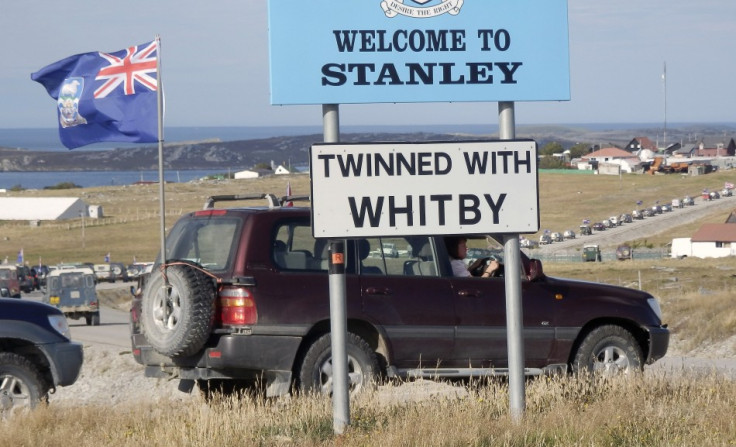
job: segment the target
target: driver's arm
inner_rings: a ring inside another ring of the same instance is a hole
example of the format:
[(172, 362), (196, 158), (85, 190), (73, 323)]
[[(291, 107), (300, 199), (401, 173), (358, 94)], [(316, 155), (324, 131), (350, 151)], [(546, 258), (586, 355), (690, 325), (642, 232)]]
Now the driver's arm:
[(495, 271), (499, 269), (500, 265), (500, 264), (497, 260), (493, 259), (492, 259), (481, 276), (482, 277), (491, 277)]

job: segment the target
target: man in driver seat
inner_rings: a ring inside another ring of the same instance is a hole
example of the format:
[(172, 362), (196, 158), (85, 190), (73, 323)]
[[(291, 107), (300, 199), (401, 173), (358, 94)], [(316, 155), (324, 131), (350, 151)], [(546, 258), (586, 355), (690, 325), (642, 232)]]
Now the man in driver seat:
[[(453, 237), (445, 237), (444, 239), (447, 250), (451, 260), (451, 265), (454, 276), (459, 277), (479, 276), (484, 278), (498, 276), (501, 274), (502, 266), (496, 259), (491, 258), (484, 269), (479, 269), (476, 264), (479, 260), (466, 267), (464, 260), (467, 255), (467, 238), (459, 236)], [(471, 272), (477, 271), (475, 275)]]

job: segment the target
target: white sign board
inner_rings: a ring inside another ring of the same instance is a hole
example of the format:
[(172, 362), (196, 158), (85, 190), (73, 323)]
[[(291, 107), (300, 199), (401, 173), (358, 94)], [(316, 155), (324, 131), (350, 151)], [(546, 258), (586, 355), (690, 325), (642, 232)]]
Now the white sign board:
[(531, 140), (509, 140), (505, 141), (480, 141), (413, 143), (345, 144), (315, 144), (310, 149), (310, 161), (313, 231), (315, 237), (342, 238), (400, 235), (519, 233), (533, 233), (539, 230), (537, 159), (537, 144)]

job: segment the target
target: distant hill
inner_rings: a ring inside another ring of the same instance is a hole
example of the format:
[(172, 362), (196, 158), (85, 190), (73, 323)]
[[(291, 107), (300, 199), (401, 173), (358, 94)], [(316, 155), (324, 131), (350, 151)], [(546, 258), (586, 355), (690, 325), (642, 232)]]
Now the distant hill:
[[(164, 168), (177, 170), (196, 169), (248, 169), (257, 164), (274, 162), (278, 164), (303, 165), (308, 164), (308, 150), (312, 144), (323, 141), (322, 134), (313, 134), (234, 141), (213, 140), (167, 143), (164, 148)], [(85, 170), (154, 170), (158, 168), (158, 146), (152, 145), (110, 150), (42, 151), (0, 147), (0, 171), (62, 171)], [(516, 126), (517, 138), (532, 138), (541, 146), (551, 141), (556, 141), (567, 147), (580, 143), (595, 145), (624, 147), (633, 137), (646, 136), (656, 142), (661, 135), (661, 129), (607, 127), (535, 126)], [(497, 138), (497, 134), (439, 133), (416, 132), (401, 133), (362, 132), (341, 134), (341, 143), (402, 141), (413, 142), (430, 141), (452, 141)], [(700, 140), (731, 139), (736, 132), (736, 127), (729, 125), (687, 125), (667, 130), (667, 142)]]

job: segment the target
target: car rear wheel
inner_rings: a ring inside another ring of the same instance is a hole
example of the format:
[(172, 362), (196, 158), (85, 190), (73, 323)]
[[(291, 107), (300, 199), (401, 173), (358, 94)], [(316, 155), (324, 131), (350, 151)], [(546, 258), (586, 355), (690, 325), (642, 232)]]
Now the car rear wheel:
[(577, 372), (588, 372), (605, 375), (629, 374), (643, 369), (643, 358), (642, 349), (632, 334), (622, 327), (613, 325), (607, 325), (596, 328), (584, 338), (577, 351), (573, 363), (573, 370)]
[(194, 264), (181, 262), (166, 268), (167, 283), (161, 271), (152, 272), (142, 299), (142, 320), (143, 331), (148, 341), (157, 352), (170, 357), (188, 356), (200, 350), (209, 337), (214, 320), (215, 302), (215, 290), (212, 280)]
[[(316, 392), (331, 395), (333, 386), (333, 371), (331, 345), (331, 334), (325, 334), (314, 342), (308, 350), (301, 365), (298, 377), (300, 390), (306, 392)], [(359, 392), (374, 383), (378, 376), (379, 366), (376, 354), (364, 340), (355, 334), (348, 333), (346, 343), (348, 362), (349, 389), (351, 394)]]
[(36, 366), (23, 356), (8, 352), (0, 353), (0, 414), (4, 415), (35, 408), (39, 402), (47, 400), (48, 389), (40, 372)]

